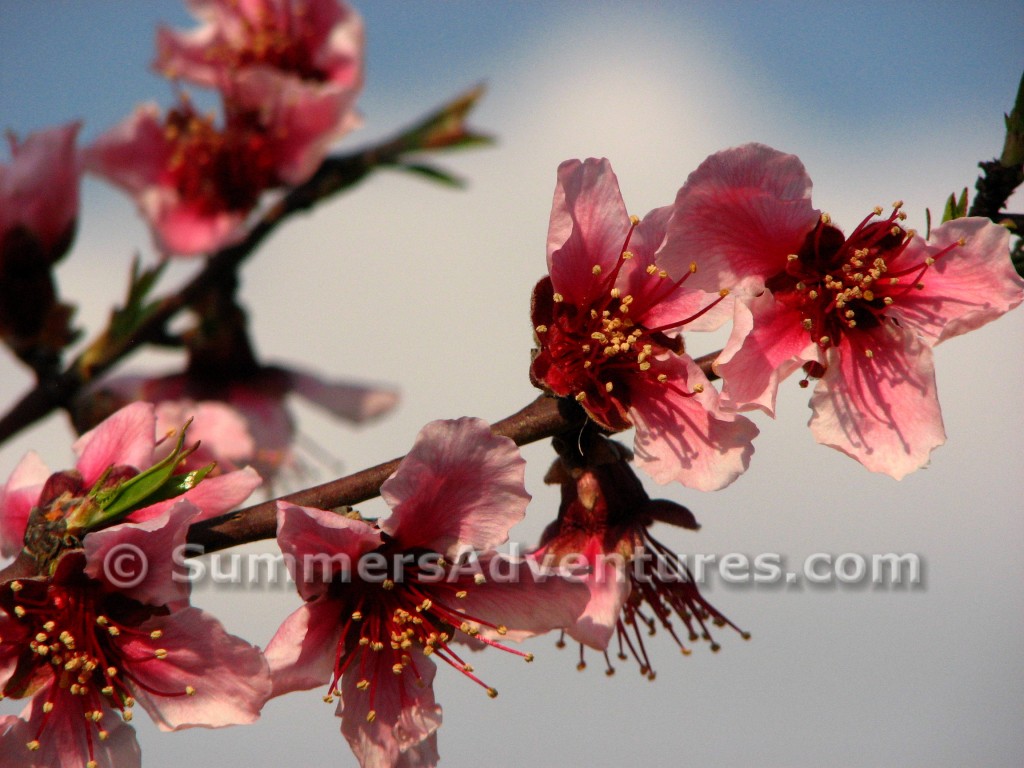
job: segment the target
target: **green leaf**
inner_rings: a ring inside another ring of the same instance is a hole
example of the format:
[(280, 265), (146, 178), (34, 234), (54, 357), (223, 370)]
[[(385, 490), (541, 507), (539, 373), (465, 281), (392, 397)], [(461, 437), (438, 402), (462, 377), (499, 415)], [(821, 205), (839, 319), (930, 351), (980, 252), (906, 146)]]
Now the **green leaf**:
[(968, 206), (968, 190), (965, 186), (958, 200), (954, 193), (947, 199), (943, 214), (942, 223), (967, 216)]
[(1007, 132), (1000, 161), (1001, 165), (1008, 168), (1024, 163), (1024, 75), (1022, 75), (1013, 109), (1005, 118)]
[(140, 270), (139, 256), (135, 256), (132, 263), (129, 285), (124, 306), (113, 310), (109, 327), (109, 335), (111, 339), (120, 339), (134, 332), (156, 306), (156, 302), (147, 302), (147, 298), (168, 262), (162, 261), (150, 269)]
[(436, 167), (422, 163), (403, 163), (397, 165), (398, 168), (453, 188), (462, 188), (466, 185), (463, 180)]

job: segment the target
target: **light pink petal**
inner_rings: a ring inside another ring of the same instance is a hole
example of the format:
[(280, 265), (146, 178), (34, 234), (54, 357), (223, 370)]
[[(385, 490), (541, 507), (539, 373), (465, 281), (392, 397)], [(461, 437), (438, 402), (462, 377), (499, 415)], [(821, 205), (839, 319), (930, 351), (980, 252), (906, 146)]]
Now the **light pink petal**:
[[(547, 247), (549, 272), (556, 292), (562, 294), (570, 304), (585, 307), (597, 292), (600, 285), (619, 260), (631, 224), (619, 190), (617, 179), (608, 160), (590, 158), (582, 162), (575, 160), (563, 162), (558, 169), (558, 176), (550, 219)], [(595, 276), (593, 272), (595, 266), (600, 267), (604, 274)]]
[(303, 599), (308, 600), (320, 596), (337, 577), (349, 575), (356, 571), (360, 557), (378, 548), (382, 542), (380, 533), (367, 523), (349, 518), (337, 513), (308, 507), (302, 507), (278, 501), (278, 544), (286, 558), (289, 570)]
[[(898, 479), (927, 464), (931, 450), (946, 441), (936, 390), (931, 349), (909, 331), (883, 326), (872, 335), (858, 334), (852, 343), (848, 334), (839, 350), (830, 352), (827, 372), (816, 388), (810, 403), (814, 413), (809, 424), (816, 440), (850, 455), (872, 471), (884, 473)], [(874, 357), (868, 358), (864, 352), (870, 347)]]
[(189, 524), (199, 517), (199, 509), (187, 501), (179, 500), (171, 506), (165, 515), (140, 522), (123, 523), (85, 535), (83, 544), (87, 563), (85, 569), (87, 575), (104, 584), (112, 591), (119, 592), (144, 604), (163, 606), (189, 598), (190, 584), (182, 565), (184, 558), (183, 552)]
[(155, 442), (155, 421), (154, 405), (144, 402), (136, 402), (123, 407), (96, 427), (83, 435), (75, 442), (73, 448), (78, 458), (76, 467), (82, 475), (85, 486), (91, 486), (112, 465), (121, 465), (143, 470), (152, 465)]
[[(151, 619), (139, 626), (143, 633), (133, 634), (123, 633), (117, 638), (134, 696), (145, 708), (157, 725), (164, 730), (175, 730), (192, 726), (217, 727), (254, 722), (271, 693), (271, 682), (267, 663), (259, 649), (228, 633), (216, 619), (196, 608), (188, 607), (168, 615)], [(155, 640), (149, 633), (157, 630), (161, 633)], [(192, 694), (180, 695), (190, 687), (195, 690)]]
[(22, 459), (16, 467), (0, 492), (0, 556), (9, 557), (17, 555), (22, 549), (27, 522), (31, 509), (38, 502), (43, 486), (50, 475), (49, 470), (37, 453), (29, 451)]
[(156, 402), (157, 434), (166, 434), (178, 430), (192, 418), (188, 431), (189, 443), (200, 442), (200, 449), (189, 457), (187, 469), (196, 469), (214, 460), (227, 465), (220, 468), (232, 469), (252, 461), (256, 453), (256, 445), (243, 415), (226, 403), (212, 400), (198, 401), (185, 399)]
[(246, 233), (245, 224), (248, 212), (223, 210), (211, 213), (198, 208), (188, 201), (162, 194), (158, 192), (142, 197), (141, 207), (154, 228), (154, 235), (161, 251), (182, 256), (195, 256), (210, 253), (233, 244), (243, 239)]
[(466, 417), (456, 420), (431, 422), (421, 430), (413, 447), (394, 474), (381, 486), (381, 495), (392, 508), (392, 514), (380, 523), (381, 529), (398, 540), (405, 550), (421, 547), (455, 558), (460, 551), (491, 549), (507, 541), (509, 528), (523, 519), (530, 496), (524, 487), (525, 463), (512, 440), (494, 435), (484, 420)]
[(337, 647), (340, 639), (342, 603), (324, 595), (305, 604), (286, 618), (267, 646), (265, 655), (271, 671), (274, 697), (298, 690), (305, 690), (321, 686), (326, 689), (330, 682), (336, 659)]
[[(389, 655), (364, 652), (365, 666), (354, 663), (341, 678), (341, 701), (337, 710), (342, 719), (341, 731), (349, 743), (362, 768), (390, 768), (399, 763), (402, 753), (417, 749), (436, 732), (441, 722), (441, 708), (436, 704), (432, 688), (436, 666), (415, 647), (410, 651), (411, 661), (400, 676), (393, 674)], [(360, 691), (355, 685), (363, 678), (375, 681), (376, 685), (367, 691)], [(371, 690), (375, 715), (372, 723), (366, 720), (371, 708)], [(431, 757), (428, 751), (419, 753), (416, 757)]]
[[(634, 447), (636, 463), (658, 483), (675, 481), (699, 490), (716, 490), (729, 484), (747, 469), (753, 450), (752, 440), (758, 433), (756, 426), (746, 418), (722, 413), (718, 405), (718, 394), (695, 363), (687, 357), (671, 356), (664, 364), (664, 370), (670, 371), (668, 386), (655, 381), (640, 379), (633, 386), (630, 416), (636, 427)], [(704, 387), (701, 393), (689, 394), (695, 387)]]
[[(166, 169), (173, 150), (166, 137), (158, 106), (154, 102), (138, 108), (135, 113), (101, 136), (82, 152), (85, 169), (93, 173), (102, 176), (131, 195), (136, 196), (162, 183), (166, 183), (167, 175)], [(147, 208), (141, 200), (137, 200), (141, 207)]]
[(804, 361), (818, 359), (817, 347), (801, 324), (801, 317), (780, 302), (776, 302), (770, 292), (766, 291), (759, 296), (736, 303), (733, 330), (725, 347), (715, 362), (715, 369), (724, 379), (722, 400), (733, 410), (746, 410), (757, 407), (774, 416), (777, 390), (780, 382), (800, 367)]
[(387, 388), (355, 384), (344, 382), (332, 382), (326, 381), (312, 374), (296, 370), (287, 371), (293, 390), (311, 402), (327, 410), (336, 417), (358, 423), (377, 417), (391, 410), (397, 405), (399, 397), (396, 391)]
[[(917, 238), (890, 267), (905, 269), (923, 262), (929, 256), (937, 259), (919, 279), (924, 288), (920, 290), (911, 289), (896, 298), (890, 309), (890, 314), (926, 337), (932, 345), (982, 326), (1020, 304), (1024, 296), (1024, 282), (1014, 269), (1009, 257), (1009, 230), (983, 218), (964, 218), (947, 222), (934, 231), (926, 246)], [(903, 279), (910, 284), (913, 274)], [(964, 246), (956, 245), (962, 238)]]
[(675, 199), (675, 212), (659, 262), (672, 276), (681, 277), (695, 261), (699, 267), (690, 286), (715, 292), (722, 288), (755, 293), (762, 289), (764, 279), (782, 270), (788, 254), (799, 252), (806, 236), (816, 223), (819, 213), (810, 203), (811, 182), (799, 158), (759, 144), (748, 144), (711, 155), (689, 177)]
[(486, 581), (477, 584), (474, 573), (459, 580), (460, 587), (466, 592), (466, 596), (453, 602), (451, 607), (467, 616), (467, 620), (503, 627), (508, 631), (491, 636), (500, 641), (505, 639), (520, 640), (556, 629), (572, 628), (587, 606), (589, 595), (585, 574), (570, 574), (558, 568), (546, 568), (543, 563), (533, 558), (517, 558), (489, 552), (481, 557), (474, 567), (479, 567)]
[[(161, 25), (157, 31), (157, 55), (153, 67), (170, 79), (184, 79), (199, 85), (217, 86), (220, 75), (220, 68), (207, 56), (207, 49), (217, 41), (218, 31), (214, 25), (208, 24), (187, 32), (177, 31)], [(198, 3), (190, 3), (194, 14), (200, 17), (201, 13), (196, 7)]]
[(149, 506), (132, 513), (128, 518), (131, 522), (136, 523), (160, 517), (172, 506), (182, 500), (192, 503), (199, 511), (196, 521), (212, 518), (237, 508), (250, 497), (253, 491), (261, 485), (262, 479), (256, 471), (249, 467), (239, 470), (205, 478), (194, 487), (181, 495)]
[[(0, 768), (82, 768), (92, 758), (100, 768), (140, 768), (141, 754), (133, 729), (125, 724), (120, 716), (103, 703), (101, 722), (95, 724), (85, 718), (84, 697), (74, 696), (66, 688), (46, 688), (34, 696), (17, 721), (6, 725), (7, 729), (0, 736)], [(40, 748), (31, 752), (25, 745), (38, 737)], [(52, 711), (45, 713), (42, 708), (47, 699), (53, 703)], [(105, 741), (97, 738), (100, 727), (109, 733)]]
[(62, 245), (78, 215), (80, 165), (75, 149), (76, 137), (81, 124), (75, 122), (34, 133), (21, 142), (10, 136), (12, 158), (9, 165), (0, 167), (0, 237), (10, 227), (19, 225), (28, 229), (37, 239), (51, 258), (56, 259), (62, 254), (52, 252), (57, 246)]

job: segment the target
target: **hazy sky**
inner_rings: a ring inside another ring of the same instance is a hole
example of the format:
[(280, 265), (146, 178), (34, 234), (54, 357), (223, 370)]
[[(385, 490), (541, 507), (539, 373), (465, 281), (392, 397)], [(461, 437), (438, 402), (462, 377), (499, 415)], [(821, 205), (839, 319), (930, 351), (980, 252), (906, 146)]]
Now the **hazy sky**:
[[(366, 127), (344, 140), (345, 149), (388, 133), (470, 85), (485, 81), (489, 92), (473, 123), (499, 137), (495, 148), (444, 158), (471, 185), (458, 193), (389, 171), (283, 228), (244, 271), (243, 292), (261, 354), (341, 377), (398, 384), (404, 399), (394, 417), (364, 430), (346, 429), (301, 406), (302, 430), (351, 470), (403, 453), (425, 421), (469, 414), (495, 421), (531, 400), (529, 290), (543, 272), (547, 221), (557, 165), (568, 157), (607, 156), (618, 174), (627, 205), (637, 215), (670, 202), (688, 174), (711, 151), (754, 140), (800, 155), (815, 183), (814, 202), (848, 230), (876, 205), (903, 198), (913, 227), (924, 229), (924, 208), (939, 212), (947, 195), (975, 182), (977, 161), (999, 154), (1003, 127), (1024, 63), (1024, 7), (1019, 3), (753, 3), (574, 3), (377, 2), (360, 7), (367, 25), (367, 83), (360, 105)], [(722, 651), (682, 657), (667, 636), (650, 641), (658, 678), (648, 683), (626, 661), (607, 679), (595, 653), (587, 670), (577, 673), (575, 649), (556, 650), (552, 636), (529, 643), (538, 660), (529, 666), (495, 651), (473, 661), (479, 675), (502, 693), (495, 701), (448, 669), (439, 670), (434, 689), (446, 712), (439, 742), (444, 766), (700, 765), (705, 766), (1018, 766), (1024, 753), (1024, 580), (1021, 452), (1024, 309), (937, 349), (938, 386), (949, 440), (927, 468), (898, 483), (814, 443), (806, 427), (808, 393), (789, 380), (780, 391), (778, 422), (763, 419), (751, 470), (727, 490), (712, 494), (650, 486), (651, 493), (689, 505), (704, 525), (698, 534), (655, 529), (655, 535), (681, 553), (778, 552), (796, 566), (809, 554), (916, 552), (924, 563), (924, 583), (917, 588), (733, 586), (714, 579), (705, 589), (715, 604), (754, 635), (750, 643), (721, 632)], [(148, 99), (170, 103), (171, 87), (148, 73), (155, 23), (190, 24), (178, 2), (0, 2), (0, 126), (22, 133), (81, 117), (88, 141)], [(142, 715), (136, 721), (146, 766), (315, 764), (356, 765), (320, 690), (274, 700), (253, 727), (160, 735)], [(88, 180), (78, 242), (60, 270), (62, 293), (81, 302), (80, 322), (94, 332), (122, 292), (131, 255), (154, 256), (148, 233), (128, 201), (96, 180)], [(285, 586), (261, 595), (207, 586), (196, 589), (196, 601), (250, 641), (264, 645), (299, 598)], [(57, 416), (0, 449), (0, 477), (31, 447), (56, 468), (69, 464), (71, 439)], [(540, 483), (552, 453), (543, 445), (527, 448), (531, 512), (512, 538), (530, 545), (557, 509), (557, 492)], [(6, 356), (0, 363), (0, 391), (11, 400), (31, 382)], [(131, 361), (129, 370), (165, 370), (173, 357)], [(709, 352), (715, 342), (693, 337), (690, 349)]]

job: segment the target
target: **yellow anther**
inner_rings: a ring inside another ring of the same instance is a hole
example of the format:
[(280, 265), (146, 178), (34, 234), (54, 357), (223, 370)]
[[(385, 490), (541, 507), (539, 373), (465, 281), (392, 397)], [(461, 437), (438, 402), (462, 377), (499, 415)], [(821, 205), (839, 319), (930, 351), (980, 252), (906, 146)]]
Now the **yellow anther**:
[(490, 698), (495, 699), (498, 695), (498, 691), (492, 687), (488, 687), (490, 688), (487, 688), (487, 694)]
[[(667, 271), (661, 269), (658, 273), (659, 278), (663, 278), (667, 277)], [(696, 272), (696, 264), (692, 262), (690, 269), (691, 273)]]
[(871, 290), (865, 290), (862, 295), (863, 299), (868, 302), (873, 301), (874, 295)]
[(502, 636), (506, 635), (508, 631), (506, 626), (502, 625), (499, 625), (496, 629), (497, 633)]
[(159, 659), (167, 659), (168, 653), (166, 649), (161, 648), (154, 651), (154, 656)]
[(935, 263), (935, 259), (932, 257), (926, 257), (924, 261), (927, 266), (931, 266)]
[(870, 349), (866, 349), (864, 355), (868, 358), (873, 358), (874, 354), (872, 350)]
[(370, 685), (370, 681), (366, 679), (363, 679), (357, 682), (356, 686), (358, 690), (365, 691), (369, 689)]
[(548, 329), (547, 325), (541, 325), (537, 325), (535, 328), (535, 332), (539, 334), (546, 333)]
[(638, 368), (642, 371), (646, 371), (650, 369), (651, 368), (651, 364), (647, 362), (644, 362), (639, 364)]
[(606, 392), (610, 393), (613, 389), (613, 382), (608, 381), (610, 382), (606, 382), (605, 387)]
[(821, 224), (828, 225), (831, 223), (831, 216), (827, 213), (822, 213), (820, 217)]
[(719, 296), (723, 298), (727, 297), (730, 293), (730, 289), (724, 288), (719, 291)]
[(660, 374), (657, 376), (657, 380), (661, 383), (665, 383), (668, 379), (668, 378), (667, 374)]
[(694, 386), (693, 386), (692, 390), (693, 392), (698, 394), (703, 393), (704, 389), (704, 388), (703, 384), (698, 384)]
[(873, 212), (876, 216), (880, 216), (883, 212), (883, 208), (880, 206), (875, 206), (873, 210)]
[(194, 696), (196, 692), (196, 690), (193, 686), (189, 685), (185, 687), (185, 692), (187, 696)]
[(109, 732), (101, 729), (97, 732), (98, 738), (102, 741), (106, 741), (109, 736)]
[(155, 629), (150, 634), (150, 639), (160, 639), (163, 634), (163, 630)]
[(359, 611), (354, 611), (351, 615), (351, 619), (354, 621), (361, 621), (363, 617), (362, 613)]
[(534, 654), (530, 653), (526, 653), (528, 654), (525, 654), (524, 659), (527, 663), (530, 663), (534, 661)]
[(50, 713), (53, 709), (54, 706), (52, 702), (48, 701), (43, 704), (43, 709), (42, 707), (44, 713)]
[(893, 298), (889, 296), (887, 296), (883, 298), (883, 303), (886, 305), (891, 305), (893, 302)]
[(657, 271), (657, 267), (655, 265), (651, 264), (646, 269), (647, 274), (652, 275)]
[(376, 710), (371, 710), (367, 713), (366, 718), (367, 722), (371, 723), (375, 721), (376, 717)]
[(829, 344), (831, 340), (829, 336), (822, 336), (819, 340), (819, 344), (823, 345), (827, 345)]
[(392, 670), (395, 675), (401, 675), (404, 668), (402, 664), (397, 663), (392, 666)]
[(127, 709), (122, 712), (122, 717), (125, 722), (130, 722), (133, 718), (133, 712), (129, 709)]
[(468, 593), (467, 591), (463, 590), (456, 592), (455, 596), (456, 596), (457, 599), (463, 599), (467, 597)]
[(620, 297), (621, 293), (620, 289), (616, 288), (613, 288), (610, 292), (611, 297), (616, 299)]
[(813, 290), (809, 291), (808, 296), (811, 300), (815, 300), (818, 298), (819, 294), (816, 290)]
[(966, 239), (962, 237), (958, 239), (957, 244), (957, 245), (962, 247), (966, 245)]
[(482, 585), (487, 581), (485, 576), (481, 573), (474, 574), (474, 583), (478, 585)]
[(630, 215), (630, 221), (633, 226), (637, 226), (640, 222), (640, 218), (635, 215)]
[(583, 365), (584, 369), (590, 368), (592, 365), (592, 361), (588, 360), (584, 361)]
[(552, 298), (554, 302), (558, 303), (564, 301), (564, 296), (558, 292), (554, 293)]
[(632, 252), (628, 251), (623, 251), (620, 257), (624, 260), (628, 260), (634, 258), (634, 254)]
[(586, 393), (584, 392), (580, 392), (575, 396), (575, 400), (578, 402), (583, 402), (586, 398)]
[(41, 743), (37, 740), (33, 740), (26, 743), (26, 747), (31, 751), (38, 751), (41, 747)]
[(813, 322), (811, 318), (806, 318), (802, 320), (802, 324), (803, 328), (807, 330), (811, 330), (813, 326)]
[(892, 205), (892, 208), (895, 210), (901, 209), (904, 204), (904, 200), (896, 200)]
[(22, 590), (24, 585), (19, 581), (15, 580), (11, 582), (9, 586), (11, 591), (16, 593)]
[(385, 579), (382, 583), (382, 588), (389, 591), (394, 589), (395, 583), (392, 579)]
[(602, 269), (600, 265), (596, 264), (592, 267), (592, 274), (596, 275), (600, 275), (602, 271)]
[(799, 259), (799, 256), (796, 254), (788, 254), (786, 258), (788, 259), (786, 260), (791, 262)]

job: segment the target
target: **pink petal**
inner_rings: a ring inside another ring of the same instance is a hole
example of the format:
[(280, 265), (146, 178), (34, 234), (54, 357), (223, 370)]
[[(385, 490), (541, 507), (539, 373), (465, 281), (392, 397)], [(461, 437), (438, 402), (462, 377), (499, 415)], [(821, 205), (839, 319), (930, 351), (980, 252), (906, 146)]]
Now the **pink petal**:
[(394, 474), (381, 486), (381, 495), (392, 508), (392, 514), (380, 523), (381, 529), (398, 540), (405, 550), (423, 547), (453, 558), (461, 551), (491, 549), (507, 541), (509, 529), (523, 518), (530, 498), (524, 487), (525, 463), (512, 440), (494, 435), (484, 420), (467, 417), (451, 421), (433, 421), (421, 430), (413, 447)]
[(165, 253), (183, 256), (195, 256), (209, 253), (236, 243), (245, 237), (247, 212), (227, 210), (212, 212), (201, 210), (189, 202), (163, 194), (154, 189), (155, 194), (143, 196), (140, 206), (153, 227), (158, 247)]
[[(839, 350), (830, 352), (826, 374), (816, 387), (810, 403), (814, 413), (809, 424), (816, 441), (835, 448), (858, 460), (871, 471), (884, 473), (898, 479), (927, 464), (931, 450), (946, 441), (936, 390), (931, 349), (911, 332), (882, 325), (874, 334), (846, 335)], [(869, 359), (864, 353), (870, 347), (874, 356)]]
[(30, 641), (27, 626), (0, 607), (0, 692), (5, 687), (16, 668), (23, 651), (27, 648)]
[(810, 202), (811, 182), (799, 158), (759, 144), (748, 144), (711, 155), (689, 177), (675, 199), (675, 211), (659, 261), (672, 277), (681, 277), (695, 261), (699, 267), (690, 285), (714, 292), (722, 288), (757, 293), (763, 285), (763, 279), (781, 270), (788, 254), (798, 252), (819, 215)]
[(83, 477), (84, 486), (89, 487), (111, 466), (121, 465), (143, 470), (152, 465), (155, 442), (155, 422), (154, 405), (144, 402), (137, 402), (128, 405), (116, 412), (96, 427), (83, 435), (74, 443), (73, 448), (78, 458), (76, 466)]
[(344, 382), (332, 382), (326, 381), (312, 374), (296, 370), (288, 370), (288, 374), (290, 382), (295, 392), (311, 402), (327, 410), (336, 417), (358, 423), (374, 418), (391, 410), (397, 405), (399, 398), (397, 392), (387, 388), (353, 384)]
[(149, 506), (132, 513), (129, 518), (134, 524), (160, 517), (172, 506), (182, 500), (188, 501), (200, 511), (196, 521), (215, 517), (237, 508), (250, 497), (253, 491), (261, 485), (262, 479), (256, 471), (248, 467), (243, 469), (206, 478), (182, 495)]
[(267, 646), (265, 653), (271, 672), (274, 697), (298, 690), (304, 690), (329, 685), (334, 668), (341, 629), (340, 619), (343, 606), (339, 601), (322, 596), (305, 604), (289, 616), (279, 628)]
[(15, 556), (22, 550), (27, 522), (31, 509), (38, 502), (43, 486), (50, 475), (49, 470), (37, 453), (29, 451), (22, 459), (16, 467), (0, 492), (0, 556), (9, 557)]
[(590, 596), (584, 575), (570, 575), (558, 568), (548, 568), (534, 558), (516, 558), (489, 552), (480, 558), (477, 564), (486, 580), (478, 584), (471, 575), (458, 581), (466, 596), (453, 603), (452, 607), (469, 618), (505, 628), (506, 632), (490, 635), (499, 641), (520, 640), (557, 629), (571, 628), (587, 607)]
[(725, 347), (715, 362), (715, 369), (724, 378), (723, 401), (732, 409), (744, 411), (756, 406), (772, 416), (775, 411), (775, 402), (779, 383), (802, 365), (804, 361), (818, 359), (817, 347), (801, 324), (800, 315), (774, 299), (769, 290), (758, 296), (736, 303), (733, 331)]
[[(897, 298), (890, 308), (890, 314), (926, 337), (932, 345), (982, 326), (1020, 304), (1024, 296), (1024, 282), (1013, 267), (1009, 257), (1009, 230), (983, 218), (964, 218), (947, 222), (934, 231), (927, 245), (916, 239), (890, 268), (908, 268), (922, 262), (928, 256), (935, 257), (935, 263), (921, 276), (922, 290), (910, 290)], [(960, 238), (966, 242), (964, 246), (955, 245)]]
[(11, 135), (11, 163), (0, 168), (0, 238), (12, 226), (26, 227), (42, 246), (48, 257), (54, 260), (63, 254), (53, 252), (57, 247), (63, 245), (78, 215), (80, 165), (75, 149), (76, 137), (81, 125), (79, 121), (33, 133), (20, 143)]
[[(168, 615), (151, 619), (140, 626), (142, 634), (121, 634), (118, 639), (126, 672), (130, 677), (133, 693), (161, 729), (174, 730), (191, 726), (217, 727), (254, 722), (272, 692), (268, 664), (258, 649), (241, 639), (227, 633), (215, 618), (194, 607), (188, 607)], [(156, 629), (162, 633), (155, 640), (148, 634)], [(192, 695), (181, 695), (189, 686), (195, 689)]]
[(571, 305), (586, 306), (603, 278), (592, 273), (596, 265), (607, 274), (618, 262), (631, 223), (619, 190), (617, 179), (608, 160), (590, 158), (585, 161), (572, 160), (564, 162), (558, 167), (558, 176), (550, 219), (547, 248), (549, 272), (556, 292), (561, 293)]
[(187, 599), (190, 591), (190, 584), (182, 567), (183, 555), (189, 524), (199, 517), (199, 509), (187, 501), (179, 500), (164, 515), (138, 523), (133, 522), (123, 523), (85, 535), (83, 544), (87, 562), (85, 571), (88, 576), (106, 585), (113, 591), (122, 593), (145, 604), (163, 606)]
[(382, 541), (380, 533), (367, 523), (332, 512), (306, 507), (302, 507), (278, 501), (278, 544), (286, 558), (289, 570), (303, 599), (308, 600), (320, 596), (337, 577), (350, 575), (358, 566), (359, 557), (380, 547)]
[(158, 402), (154, 399), (145, 398), (156, 404), (157, 434), (166, 434), (179, 429), (192, 418), (188, 431), (188, 440), (191, 444), (197, 441), (201, 444), (199, 450), (188, 458), (187, 469), (196, 469), (212, 461), (216, 461), (227, 464), (227, 470), (252, 461), (256, 453), (256, 444), (241, 413), (227, 404), (219, 401), (165, 400)]
[[(716, 490), (729, 484), (747, 469), (753, 451), (752, 440), (759, 433), (755, 425), (744, 417), (723, 414), (718, 408), (718, 394), (695, 363), (687, 357), (672, 356), (664, 363), (676, 369), (670, 376), (671, 387), (652, 380), (640, 379), (633, 386), (630, 416), (636, 427), (634, 447), (636, 463), (658, 483), (675, 481), (699, 490)], [(703, 392), (691, 395), (682, 394), (703, 385)]]
[[(67, 689), (52, 686), (37, 692), (16, 722), (6, 724), (7, 730), (0, 735), (0, 768), (82, 768), (92, 758), (100, 768), (139, 768), (141, 764), (141, 753), (132, 728), (124, 724), (120, 716), (101, 702), (103, 717), (96, 725), (84, 717), (84, 697), (71, 695)], [(25, 745), (38, 737), (40, 750), (30, 751)], [(109, 735), (104, 741), (98, 738), (98, 728), (106, 730)], [(51, 701), (54, 708), (48, 713), (43, 712), (43, 703)]]
[[(138, 196), (166, 181), (166, 169), (171, 155), (172, 149), (166, 138), (158, 105), (151, 103), (138, 108), (135, 113), (101, 136), (82, 153), (86, 170), (104, 177), (133, 196)], [(153, 213), (154, 200), (137, 198), (136, 202), (148, 213)]]
[[(441, 722), (441, 708), (435, 702), (432, 687), (436, 667), (417, 647), (411, 650), (411, 662), (401, 675), (394, 675), (386, 654), (365, 653), (366, 669), (359, 669), (355, 664), (343, 675), (341, 683), (341, 700), (337, 710), (342, 719), (341, 731), (349, 743), (362, 768), (389, 768), (399, 763), (402, 753), (417, 749), (436, 732)], [(355, 685), (364, 678), (375, 682), (369, 691), (360, 691)], [(372, 708), (377, 714), (371, 723), (366, 720), (371, 707), (371, 690), (373, 699)], [(431, 757), (428, 744), (427, 752), (419, 752), (418, 757)], [(423, 765), (432, 765), (437, 757), (434, 749), (434, 760)]]

